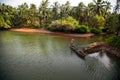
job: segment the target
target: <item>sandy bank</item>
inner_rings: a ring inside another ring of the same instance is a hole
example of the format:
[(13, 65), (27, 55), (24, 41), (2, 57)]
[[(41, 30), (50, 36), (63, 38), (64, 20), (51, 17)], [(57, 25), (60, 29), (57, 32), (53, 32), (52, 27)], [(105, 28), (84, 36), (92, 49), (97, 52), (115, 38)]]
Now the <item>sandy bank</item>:
[(24, 32), (35, 32), (48, 34), (52, 34), (64, 36), (78, 37), (90, 37), (95, 35), (91, 33), (83, 34), (76, 34), (66, 33), (58, 32), (54, 32), (47, 30), (43, 28), (39, 29), (35, 29), (25, 28), (20, 28), (16, 29), (10, 29), (11, 31)]

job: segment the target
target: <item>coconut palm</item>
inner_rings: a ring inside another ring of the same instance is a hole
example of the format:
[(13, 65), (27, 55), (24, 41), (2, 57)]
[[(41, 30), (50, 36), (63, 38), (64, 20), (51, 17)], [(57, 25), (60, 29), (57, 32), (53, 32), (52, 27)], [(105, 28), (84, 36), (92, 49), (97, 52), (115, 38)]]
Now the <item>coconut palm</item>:
[(39, 20), (40, 27), (43, 27), (43, 23), (44, 25), (48, 16), (47, 12), (48, 14), (47, 10), (48, 6), (49, 3), (48, 0), (43, 1), (45, 0), (43, 0), (40, 5), (38, 15), (40, 22)]
[(29, 4), (25, 3), (21, 5), (19, 5), (17, 11), (18, 9), (18, 15), (17, 15), (19, 18), (20, 26), (27, 27), (28, 25), (28, 21), (30, 18), (28, 10), (29, 11), (28, 5)]
[(59, 17), (59, 12), (60, 4), (58, 2), (54, 2), (54, 4), (52, 6), (52, 14), (53, 20), (57, 20)]
[(112, 6), (110, 2), (106, 1), (105, 2), (106, 7), (105, 5), (104, 8), (105, 11), (103, 12), (105, 12), (104, 16), (106, 19), (109, 14)]
[(37, 20), (37, 12), (36, 5), (34, 4), (30, 4), (29, 14), (30, 18), (29, 16), (31, 24), (31, 25), (35, 25)]
[(60, 17), (68, 17), (70, 13), (70, 8), (71, 10), (70, 6), (70, 2), (68, 0), (65, 4), (61, 5), (60, 10)]
[(93, 8), (94, 7), (93, 9), (95, 10), (93, 10), (95, 14), (100, 15), (104, 15), (104, 13), (105, 1), (101, 0), (93, 0), (94, 4)]
[(80, 2), (78, 5), (77, 9), (75, 10), (77, 10), (76, 13), (77, 21), (78, 19), (80, 25), (81, 24), (83, 23), (84, 15), (85, 6), (83, 2)]
[(68, 0), (66, 3), (61, 5), (60, 8), (60, 13), (61, 23), (62, 25), (62, 18), (64, 18), (68, 17), (70, 13), (70, 8), (71, 10), (70, 6), (70, 2)]
[(68, 0), (65, 4), (64, 12), (64, 16), (68, 17), (69, 15), (70, 9), (71, 11), (70, 2)]

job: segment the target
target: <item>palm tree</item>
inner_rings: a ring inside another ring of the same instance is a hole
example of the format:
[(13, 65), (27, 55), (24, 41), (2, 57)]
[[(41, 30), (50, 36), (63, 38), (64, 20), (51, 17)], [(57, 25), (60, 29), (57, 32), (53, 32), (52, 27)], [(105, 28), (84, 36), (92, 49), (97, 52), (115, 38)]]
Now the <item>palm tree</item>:
[(68, 0), (65, 4), (64, 12), (64, 16), (68, 17), (69, 16), (70, 8), (71, 10), (70, 3)]
[(70, 7), (70, 2), (68, 0), (65, 4), (61, 5), (60, 10), (60, 15), (61, 19), (63, 17), (68, 17), (70, 13), (71, 8)]
[(34, 4), (30, 4), (29, 14), (30, 18), (31, 25), (35, 25), (36, 20), (37, 16), (37, 12), (36, 5)]
[(61, 5), (60, 8), (60, 13), (61, 23), (62, 25), (62, 21), (64, 17), (65, 18), (69, 16), (70, 14), (70, 8), (71, 10), (70, 6), (70, 2), (68, 0), (66, 3)]
[(112, 6), (110, 2), (106, 1), (105, 4), (106, 2), (105, 11), (106, 12), (108, 12), (110, 10)]
[(48, 6), (49, 3), (48, 0), (43, 1), (45, 0), (43, 0), (40, 5), (38, 15), (40, 22), (39, 20), (40, 26), (41, 27), (43, 27), (43, 25), (46, 21), (46, 19), (48, 16), (47, 12), (48, 14), (47, 10)]
[(97, 0), (93, 0), (94, 4), (93, 8), (94, 6), (94, 10), (93, 10), (95, 14), (99, 15), (103, 15), (104, 14), (104, 10), (105, 2), (106, 1), (100, 0), (95, 1)]
[(105, 13), (104, 17), (107, 18), (109, 12), (110, 13), (109, 9), (110, 10), (112, 6), (110, 2), (106, 1), (105, 0), (106, 5), (105, 3), (106, 6), (104, 6)]
[(92, 2), (88, 4), (88, 7), (89, 15), (92, 16), (94, 15), (94, 3)]
[(76, 15), (78, 22), (79, 20), (79, 24), (82, 24), (83, 23), (84, 15), (85, 6), (83, 2), (80, 2), (76, 10), (77, 10), (76, 13), (77, 17)]
[(54, 2), (54, 5), (52, 5), (52, 14), (53, 20), (57, 20), (59, 17), (59, 12), (60, 4), (58, 2)]
[(18, 9), (18, 16), (20, 20), (21, 21), (19, 21), (21, 25), (19, 26), (27, 27), (28, 25), (28, 21), (30, 18), (29, 14), (28, 13), (29, 7), (28, 9), (28, 5), (29, 4), (25, 3), (21, 5), (19, 5), (17, 11)]

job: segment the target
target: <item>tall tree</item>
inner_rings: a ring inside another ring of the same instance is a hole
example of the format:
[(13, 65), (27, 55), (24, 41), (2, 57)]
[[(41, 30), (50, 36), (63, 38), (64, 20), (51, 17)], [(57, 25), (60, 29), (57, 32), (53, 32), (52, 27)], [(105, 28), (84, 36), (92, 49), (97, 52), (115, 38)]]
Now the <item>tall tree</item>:
[(48, 0), (43, 1), (45, 0), (43, 0), (40, 5), (39, 7), (39, 11), (38, 15), (40, 22), (39, 20), (40, 26), (41, 27), (45, 26), (42, 24), (45, 24), (46, 20), (48, 17), (48, 4), (49, 4)]
[(57, 20), (59, 18), (59, 14), (60, 4), (58, 2), (54, 2), (54, 4), (52, 6), (52, 16), (53, 20)]
[(77, 11), (76, 15), (77, 19), (79, 22), (79, 24), (82, 24), (84, 20), (84, 14), (85, 6), (83, 2), (80, 2), (78, 5), (77, 9), (76, 13)]
[(31, 25), (36, 25), (37, 17), (37, 12), (36, 5), (35, 4), (31, 4), (30, 7), (29, 11), (30, 21)]
[(110, 2), (106, 1), (105, 2), (104, 10), (105, 10), (104, 18), (107, 18), (111, 12), (110, 11), (112, 6)]
[(17, 11), (18, 9), (18, 15), (15, 16), (18, 16), (20, 21), (19, 22), (18, 24), (20, 24), (20, 26), (25, 27), (27, 27), (29, 23), (30, 16), (29, 15), (29, 11), (28, 13), (29, 10), (28, 5), (29, 4), (25, 3), (21, 5), (19, 5)]
[(104, 15), (104, 11), (105, 1), (101, 0), (93, 0), (94, 4), (93, 8), (94, 6), (94, 10), (93, 10), (95, 14), (100, 15), (104, 16), (102, 15)]

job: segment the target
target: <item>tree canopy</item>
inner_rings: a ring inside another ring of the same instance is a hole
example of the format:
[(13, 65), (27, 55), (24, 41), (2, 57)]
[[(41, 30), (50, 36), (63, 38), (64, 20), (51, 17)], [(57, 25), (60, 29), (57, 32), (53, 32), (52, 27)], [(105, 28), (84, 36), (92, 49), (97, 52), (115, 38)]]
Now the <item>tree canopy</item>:
[[(24, 3), (20, 5), (16, 8), (11, 7), (13, 6), (2, 4), (0, 4), (0, 28), (17, 28), (21, 27), (34, 28), (39, 28), (43, 27), (48, 28), (50, 25), (52, 29), (52, 26), (53, 22), (59, 21), (59, 25), (61, 25), (61, 26), (66, 23), (64, 22), (68, 19), (72, 20), (68, 22), (66, 22), (70, 24), (76, 20), (78, 22), (78, 26), (73, 25), (74, 26), (76, 26), (74, 30), (78, 29), (78, 27), (79, 26), (83, 25), (84, 25), (90, 29), (91, 29), (95, 28), (100, 30), (105, 29), (109, 29), (109, 31), (112, 31), (111, 29), (115, 28), (114, 29), (113, 31), (117, 30), (118, 30), (119, 26), (119, 20), (116, 16), (120, 16), (119, 15), (117, 12), (119, 11), (119, 5), (120, 1), (118, 0), (117, 0), (115, 9), (113, 10), (116, 12), (112, 13), (111, 12), (111, 7), (112, 7), (110, 2), (102, 0), (94, 0), (86, 6), (83, 2), (78, 3), (78, 6), (71, 6), (69, 1), (68, 1), (64, 4), (60, 4), (59, 2), (55, 2), (51, 5), (49, 5), (49, 1), (47, 0), (43, 0), (40, 4), (38, 8), (37, 8), (35, 4), (31, 4), (29, 5), (26, 3)], [(67, 29), (71, 29), (71, 26), (67, 26), (70, 28)], [(58, 31), (60, 31), (59, 29), (58, 27)], [(115, 16), (113, 15), (117, 15)], [(66, 17), (66, 20), (65, 19)]]

